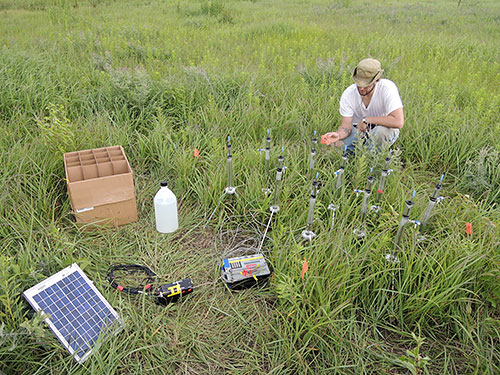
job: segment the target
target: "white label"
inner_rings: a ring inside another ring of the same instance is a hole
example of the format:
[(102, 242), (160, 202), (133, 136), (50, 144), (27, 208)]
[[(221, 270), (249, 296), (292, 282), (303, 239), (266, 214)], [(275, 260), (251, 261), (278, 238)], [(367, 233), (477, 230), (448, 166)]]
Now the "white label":
[(93, 206), (91, 207), (79, 209), (76, 210), (76, 213), (80, 213), (92, 210), (95, 208)]

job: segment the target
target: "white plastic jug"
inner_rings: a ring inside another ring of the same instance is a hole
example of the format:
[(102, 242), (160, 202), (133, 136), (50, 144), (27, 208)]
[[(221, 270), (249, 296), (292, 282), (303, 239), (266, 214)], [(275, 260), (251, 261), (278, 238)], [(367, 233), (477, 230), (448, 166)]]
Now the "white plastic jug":
[(156, 229), (161, 233), (171, 233), (178, 229), (178, 223), (177, 202), (176, 197), (172, 191), (167, 187), (167, 183), (163, 181), (160, 189), (154, 197), (154, 204), (156, 224)]

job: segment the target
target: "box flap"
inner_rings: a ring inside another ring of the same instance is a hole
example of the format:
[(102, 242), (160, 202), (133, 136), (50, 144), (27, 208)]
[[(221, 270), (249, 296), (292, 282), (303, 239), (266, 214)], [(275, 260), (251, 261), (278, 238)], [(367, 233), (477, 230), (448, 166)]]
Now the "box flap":
[[(77, 222), (89, 224), (94, 224), (98, 226), (108, 225), (117, 226), (133, 222), (138, 220), (136, 205), (136, 199), (130, 199), (125, 201), (97, 206), (91, 210), (78, 213), (75, 213), (75, 215)], [(93, 228), (90, 225), (88, 229)]]
[(125, 173), (125, 174), (109, 176), (96, 179), (79, 181), (68, 184), (68, 191), (72, 204), (73, 210), (83, 210), (102, 205), (124, 201), (130, 199), (135, 198), (135, 191), (132, 173)]

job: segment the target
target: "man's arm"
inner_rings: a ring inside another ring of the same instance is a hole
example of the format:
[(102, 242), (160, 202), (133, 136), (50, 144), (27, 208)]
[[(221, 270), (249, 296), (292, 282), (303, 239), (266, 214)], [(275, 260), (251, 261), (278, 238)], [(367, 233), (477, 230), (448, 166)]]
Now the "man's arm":
[(346, 117), (342, 116), (341, 124), (337, 132), (339, 133), (339, 140), (345, 139), (346, 138), (351, 134), (352, 130), (353, 117)]
[(322, 142), (328, 145), (333, 144), (331, 143), (337, 142), (346, 138), (351, 134), (352, 130), (352, 125), (353, 117), (346, 117), (342, 116), (342, 120), (340, 126), (336, 132), (331, 132), (325, 133), (322, 137)]
[[(396, 128), (401, 129), (404, 124), (404, 113), (402, 107), (393, 111), (386, 116), (373, 116), (366, 117), (366, 122), (372, 124), (381, 125), (390, 128)], [(362, 126), (359, 128), (362, 132), (366, 130), (366, 126)]]

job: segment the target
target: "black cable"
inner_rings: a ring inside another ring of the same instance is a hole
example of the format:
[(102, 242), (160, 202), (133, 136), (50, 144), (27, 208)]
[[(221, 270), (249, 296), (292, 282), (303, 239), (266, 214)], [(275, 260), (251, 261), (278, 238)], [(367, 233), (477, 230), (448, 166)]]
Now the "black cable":
[[(107, 277), (110, 283), (110, 286), (117, 289), (122, 292), (132, 295), (143, 294), (155, 296), (155, 300), (157, 304), (166, 306), (168, 303), (178, 301), (181, 297), (191, 293), (193, 290), (193, 284), (191, 279), (187, 278), (175, 282), (162, 285), (154, 285), (157, 281), (157, 276), (152, 270), (145, 266), (134, 264), (136, 265), (127, 265), (119, 264), (110, 266), (107, 273)], [(143, 280), (142, 284), (136, 287), (128, 287), (120, 285), (116, 280), (115, 271), (126, 271), (130, 274), (137, 274), (141, 273), (146, 276)]]
[[(145, 266), (139, 265), (127, 265), (119, 264), (110, 266), (107, 273), (107, 277), (110, 282), (111, 287), (115, 288), (125, 293), (133, 295), (144, 293), (150, 290), (156, 281), (156, 274), (152, 270)], [(145, 285), (140, 285), (136, 287), (128, 287), (118, 284), (114, 275), (115, 271), (126, 271), (130, 274), (135, 274), (142, 273), (146, 275), (143, 281)]]

